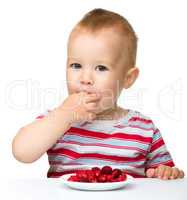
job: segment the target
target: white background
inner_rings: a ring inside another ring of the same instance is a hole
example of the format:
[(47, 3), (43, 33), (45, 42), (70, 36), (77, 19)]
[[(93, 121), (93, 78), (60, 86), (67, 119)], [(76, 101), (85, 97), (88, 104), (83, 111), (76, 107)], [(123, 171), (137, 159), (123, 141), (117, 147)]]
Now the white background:
[(187, 44), (186, 9), (185, 0), (167, 0), (163, 1), (133, 0), (93, 0), (95, 1), (83, 0), (53, 1), (43, 1), (39, 0), (27, 1), (15, 1), (5, 0), (0, 2), (0, 109), (1, 113), (0, 136), (0, 177), (46, 177), (48, 166), (46, 154), (33, 164), (25, 164), (17, 162), (12, 155), (11, 148), (11, 142), (16, 133), (21, 127), (34, 120), (36, 116), (49, 108), (53, 108), (65, 99), (67, 95), (65, 76), (66, 50), (67, 37), (72, 28), (85, 13), (94, 8), (105, 8), (119, 13), (128, 19), (134, 28), (139, 38), (138, 49), (137, 65), (140, 69), (140, 74), (139, 78), (133, 86), (128, 90), (124, 90), (119, 99), (119, 104), (124, 107), (138, 110), (151, 117), (160, 130), (170, 152), (177, 166), (182, 169), (187, 173), (187, 168), (186, 143), (187, 135), (185, 127), (187, 122), (186, 113), (187, 89), (186, 70), (187, 66), (186, 53)]

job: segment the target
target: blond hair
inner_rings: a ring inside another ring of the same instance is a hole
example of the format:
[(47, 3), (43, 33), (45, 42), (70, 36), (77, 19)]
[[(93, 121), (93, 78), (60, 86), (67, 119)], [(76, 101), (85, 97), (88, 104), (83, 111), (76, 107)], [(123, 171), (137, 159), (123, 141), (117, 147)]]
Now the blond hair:
[(99, 8), (97, 8), (90, 11), (84, 15), (82, 19), (78, 22), (74, 29), (79, 28), (83, 28), (87, 30), (92, 32), (96, 32), (102, 29), (107, 28), (116, 28), (121, 35), (123, 36), (126, 43), (126, 49), (125, 54), (127, 51), (127, 55), (126, 55), (128, 67), (134, 67), (136, 62), (137, 44), (137, 39), (138, 41), (136, 34), (133, 29), (129, 22), (122, 16), (121, 15), (111, 11)]

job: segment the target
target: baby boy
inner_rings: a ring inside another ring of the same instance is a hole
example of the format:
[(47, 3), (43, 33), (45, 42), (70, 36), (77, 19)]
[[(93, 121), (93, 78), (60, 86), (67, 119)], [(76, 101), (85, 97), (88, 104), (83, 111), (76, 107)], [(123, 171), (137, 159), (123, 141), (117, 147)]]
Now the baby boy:
[(165, 179), (184, 178), (184, 172), (176, 167), (161, 135), (160, 131), (150, 118), (137, 111), (123, 108), (117, 105), (118, 98), (123, 89), (129, 89), (138, 77), (139, 71), (136, 65), (137, 37), (132, 27), (124, 17), (114, 12), (102, 9), (94, 9), (86, 14), (76, 25), (71, 32), (68, 40), (66, 73), (67, 85), (69, 96), (65, 99), (61, 105), (38, 116), (35, 121), (21, 128), (15, 137), (12, 144), (13, 154), (17, 160), (27, 163), (35, 162), (47, 151), (50, 167), (47, 177), (59, 177), (66, 173), (70, 173), (75, 170), (107, 165), (117, 168), (123, 169), (126, 173), (135, 177), (145, 177)]

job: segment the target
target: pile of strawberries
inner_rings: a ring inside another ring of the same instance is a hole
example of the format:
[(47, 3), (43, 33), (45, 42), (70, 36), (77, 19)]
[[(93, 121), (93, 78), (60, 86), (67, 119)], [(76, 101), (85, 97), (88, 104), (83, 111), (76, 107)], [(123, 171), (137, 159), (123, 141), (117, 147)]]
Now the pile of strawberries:
[(68, 179), (68, 181), (81, 182), (100, 183), (109, 182), (114, 182), (125, 181), (127, 178), (126, 173), (123, 171), (119, 169), (113, 169), (109, 166), (105, 166), (101, 168), (97, 167), (94, 167), (90, 169), (82, 170), (77, 170), (75, 175), (70, 176)]

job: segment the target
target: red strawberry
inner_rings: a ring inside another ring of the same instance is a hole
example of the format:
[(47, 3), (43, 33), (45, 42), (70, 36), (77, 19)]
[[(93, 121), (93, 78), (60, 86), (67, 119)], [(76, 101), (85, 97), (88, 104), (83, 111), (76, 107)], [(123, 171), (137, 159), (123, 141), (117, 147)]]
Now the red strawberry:
[(73, 175), (69, 177), (68, 180), (68, 181), (72, 181), (77, 182), (78, 181), (79, 182), (80, 181), (78, 177), (75, 175)]
[(101, 174), (111, 174), (112, 172), (112, 168), (109, 166), (104, 166), (101, 170)]
[(92, 170), (96, 177), (98, 177), (100, 175), (101, 169), (98, 167), (94, 167), (90, 170)]
[(105, 166), (101, 169), (98, 167), (94, 167), (90, 169), (86, 170), (78, 170), (76, 171), (76, 175), (73, 175), (67, 179), (70, 181), (87, 182), (101, 182), (99, 183), (108, 182), (112, 182), (125, 181), (127, 178), (125, 171), (118, 169), (117, 168), (112, 170), (113, 169), (109, 166)]
[(86, 172), (86, 170), (80, 170), (76, 172), (77, 177), (79, 178), (80, 182), (87, 182), (88, 180), (88, 176)]
[(91, 169), (92, 171), (99, 170), (101, 169), (98, 167), (92, 167)]
[(86, 173), (87, 173), (88, 181), (91, 182), (95, 182), (96, 180), (96, 178), (94, 172), (91, 170), (87, 170)]
[(124, 174), (122, 174), (125, 180), (127, 179), (127, 176), (125, 172), (122, 173)]
[(107, 176), (107, 182), (111, 182), (112, 180), (112, 176), (113, 175), (109, 174)]
[(118, 181), (125, 181), (126, 180), (125, 176), (121, 175), (118, 177)]
[(95, 177), (90, 177), (89, 180), (89, 182), (96, 183), (97, 182), (97, 178)]
[(119, 169), (113, 169), (112, 174), (112, 178), (114, 179), (120, 177), (118, 176), (122, 174), (122, 171)]
[(122, 175), (118, 175), (120, 176), (116, 178), (112, 178), (111, 182), (114, 182), (125, 181), (127, 177), (125, 176), (127, 175), (120, 174)]
[(118, 182), (118, 181), (117, 177), (116, 179), (112, 178), (110, 182)]
[(106, 174), (103, 174), (99, 175), (99, 176), (97, 180), (99, 181), (97, 182), (106, 182), (107, 180), (107, 175)]

